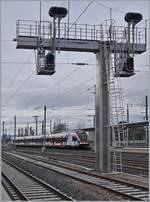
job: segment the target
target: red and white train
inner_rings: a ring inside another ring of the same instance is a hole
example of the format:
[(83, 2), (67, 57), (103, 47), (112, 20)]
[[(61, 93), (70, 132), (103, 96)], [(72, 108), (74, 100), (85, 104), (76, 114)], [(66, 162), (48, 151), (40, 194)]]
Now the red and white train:
[[(53, 134), (46, 135), (45, 142), (45, 146), (47, 147), (51, 147), (56, 148), (54, 147), (60, 148), (83, 147), (81, 148), (89, 146), (88, 137), (86, 132), (82, 130), (76, 130), (78, 131), (65, 132)], [(16, 139), (16, 146), (29, 146), (42, 147), (44, 144), (44, 136), (42, 135), (38, 135), (36, 136), (17, 136)]]

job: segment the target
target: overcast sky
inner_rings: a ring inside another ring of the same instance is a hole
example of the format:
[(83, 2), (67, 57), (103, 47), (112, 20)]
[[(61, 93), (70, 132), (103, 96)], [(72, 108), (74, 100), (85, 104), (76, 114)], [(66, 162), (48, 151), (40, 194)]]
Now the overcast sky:
[[(23, 20), (39, 20), (39, 1), (32, 1), (28, 0), (24, 1), (6, 1), (1, 1), (1, 65), (2, 101), (2, 118), (6, 123), (8, 130), (12, 130), (13, 118), (16, 114), (18, 127), (25, 125), (27, 122), (34, 126), (34, 118), (31, 116), (40, 115), (39, 120), (43, 120), (43, 107), (46, 103), (48, 110), (48, 118), (53, 122), (59, 119), (72, 127), (76, 127), (79, 123), (85, 127), (92, 126), (92, 116), (86, 116), (94, 114), (94, 91), (96, 63), (95, 55), (91, 53), (67, 52), (62, 51), (60, 54), (56, 53), (56, 73), (52, 76), (40, 76), (33, 73), (35, 70), (35, 55), (33, 50), (24, 50), (16, 49), (16, 44), (13, 40), (16, 36), (16, 22), (18, 19)], [(109, 18), (110, 14), (110, 8), (112, 8), (112, 16), (115, 20), (117, 25), (125, 26), (124, 17), (125, 13), (130, 12), (140, 12), (143, 16), (143, 21), (137, 26), (143, 26), (146, 19), (149, 19), (149, 1), (137, 1), (133, 0), (129, 1), (98, 1), (94, 0), (81, 17), (78, 19), (77, 23), (88, 24), (99, 24), (104, 20)], [(130, 103), (130, 116), (131, 120), (142, 120), (144, 109), (144, 101), (145, 97), (148, 93), (148, 50), (144, 54), (135, 56), (135, 67), (136, 75), (129, 78), (122, 78), (122, 85), (124, 96), (124, 106), (126, 107), (127, 103)], [(91, 1), (84, 1), (70, 0), (70, 23), (73, 23)], [(51, 20), (48, 14), (48, 11), (51, 6), (63, 6), (67, 8), (68, 4), (68, 1), (58, 1), (42, 0), (42, 20)], [(68, 64), (69, 63), (75, 63), (80, 62), (88, 63), (90, 65), (84, 66), (80, 66)], [(61, 21), (66, 23), (68, 19), (67, 17)]]

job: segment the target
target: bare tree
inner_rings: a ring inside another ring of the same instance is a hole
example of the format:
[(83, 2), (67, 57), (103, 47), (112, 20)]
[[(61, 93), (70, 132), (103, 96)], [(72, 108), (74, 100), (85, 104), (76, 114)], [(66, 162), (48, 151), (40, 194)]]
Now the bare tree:
[(64, 123), (58, 123), (55, 127), (55, 132), (58, 133), (56, 132), (61, 132), (66, 131), (67, 127), (66, 129), (66, 124)]

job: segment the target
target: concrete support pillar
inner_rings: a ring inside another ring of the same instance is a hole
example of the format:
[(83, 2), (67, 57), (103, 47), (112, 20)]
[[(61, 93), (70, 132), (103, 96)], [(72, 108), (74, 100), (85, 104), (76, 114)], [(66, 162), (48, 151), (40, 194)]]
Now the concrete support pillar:
[[(108, 87), (107, 76), (106, 63), (104, 55), (104, 48), (102, 44), (100, 46), (100, 52), (98, 52), (96, 56), (97, 58), (97, 63), (96, 82), (96, 170), (98, 171), (107, 173), (110, 169), (110, 155), (109, 151), (110, 141), (110, 131), (109, 104), (109, 96)], [(109, 59), (109, 58), (110, 57), (106, 58)]]

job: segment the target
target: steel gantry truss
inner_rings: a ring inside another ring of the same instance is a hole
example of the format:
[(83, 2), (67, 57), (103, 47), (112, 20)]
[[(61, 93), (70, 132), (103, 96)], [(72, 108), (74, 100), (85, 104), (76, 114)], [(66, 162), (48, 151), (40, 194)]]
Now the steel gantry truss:
[[(42, 46), (44, 51), (51, 50), (55, 42), (55, 50), (64, 51), (89, 52), (94, 53), (97, 60), (96, 83), (96, 106), (95, 110), (96, 114), (96, 128), (95, 132), (96, 138), (96, 169), (101, 172), (110, 172), (110, 155), (109, 151), (110, 147), (110, 124), (117, 124), (115, 122), (113, 123), (111, 116), (115, 116), (111, 112), (113, 111), (111, 95), (115, 95), (114, 92), (115, 88), (113, 89), (111, 85), (115, 75), (119, 76), (120, 69), (117, 69), (117, 61), (122, 60), (119, 53), (126, 54), (130, 49), (132, 54), (140, 54), (146, 51), (146, 28), (135, 28), (134, 33), (128, 30), (127, 32), (127, 27), (121, 26), (116, 26), (113, 20), (109, 20), (99, 25), (79, 24), (75, 24), (59, 23), (59, 26), (49, 21), (32, 21), (18, 20), (16, 24), (16, 38), (13, 40), (17, 42), (16, 48), (21, 49), (32, 49), (37, 50), (39, 41), (39, 28), (40, 30), (40, 36), (42, 40)], [(53, 38), (54, 34), (55, 30), (55, 39)], [(130, 41), (128, 40), (130, 36)], [(55, 29), (52, 27), (55, 26)], [(117, 121), (120, 119), (116, 119)]]

